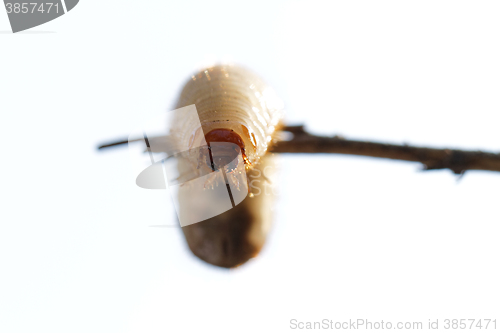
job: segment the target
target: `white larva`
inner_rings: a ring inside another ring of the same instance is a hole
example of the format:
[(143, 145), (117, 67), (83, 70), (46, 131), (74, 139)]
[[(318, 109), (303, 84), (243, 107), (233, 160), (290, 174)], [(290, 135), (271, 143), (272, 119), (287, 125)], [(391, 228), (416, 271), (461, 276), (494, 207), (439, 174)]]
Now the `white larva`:
[(177, 102), (176, 109), (194, 104), (196, 105), (203, 132), (198, 127), (198, 122), (181, 118), (174, 120), (175, 126), (172, 133), (183, 150), (190, 148), (202, 139), (201, 133), (208, 139), (223, 135), (223, 133), (209, 134), (219, 129), (233, 132), (242, 139), (242, 147), (249, 166), (257, 163), (266, 152), (278, 125), (283, 116), (283, 103), (276, 95), (273, 89), (267, 85), (254, 73), (241, 67), (231, 66), (216, 66), (201, 71), (192, 77), (186, 84)]
[[(271, 181), (269, 172), (264, 176), (264, 169), (273, 163), (272, 158), (266, 154), (283, 117), (283, 104), (270, 87), (254, 73), (241, 67), (221, 65), (205, 69), (195, 75), (185, 84), (175, 108), (180, 108), (194, 104), (198, 112), (199, 122), (185, 117), (174, 120), (175, 126), (170, 133), (177, 145), (176, 150), (185, 151), (197, 146), (205, 139), (207, 143), (214, 142), (229, 142), (238, 145), (241, 149), (249, 181), (257, 182), (261, 184)], [(224, 213), (201, 222), (187, 226), (182, 228), (189, 246), (193, 253), (204, 261), (217, 266), (226, 267), (238, 266), (258, 254), (264, 244), (271, 221), (272, 196), (258, 193), (262, 195), (251, 195), (235, 207)]]

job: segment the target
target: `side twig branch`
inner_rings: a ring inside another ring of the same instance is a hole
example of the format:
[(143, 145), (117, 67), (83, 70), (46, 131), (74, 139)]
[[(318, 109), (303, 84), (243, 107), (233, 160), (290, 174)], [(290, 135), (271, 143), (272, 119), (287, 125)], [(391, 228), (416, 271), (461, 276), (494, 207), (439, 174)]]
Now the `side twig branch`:
[(407, 161), (418, 162), (422, 163), (425, 170), (449, 169), (456, 174), (462, 174), (468, 170), (478, 170), (495, 171), (500, 172), (500, 154), (491, 153), (479, 151), (469, 151), (453, 149), (441, 149), (429, 148), (361, 141), (349, 140), (336, 136), (332, 137), (318, 136), (308, 133), (303, 126), (287, 126), (282, 130), (293, 134), (293, 138), (288, 141), (279, 141), (273, 146), (271, 151), (277, 153), (328, 153), (345, 154), (375, 157)]

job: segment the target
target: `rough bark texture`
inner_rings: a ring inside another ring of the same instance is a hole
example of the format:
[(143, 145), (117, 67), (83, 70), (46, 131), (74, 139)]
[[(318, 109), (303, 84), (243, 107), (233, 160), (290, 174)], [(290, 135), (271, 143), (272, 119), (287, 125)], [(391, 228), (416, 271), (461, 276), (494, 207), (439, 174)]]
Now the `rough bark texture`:
[(277, 141), (270, 151), (277, 153), (328, 153), (345, 154), (376, 157), (416, 162), (421, 162), (424, 166), (425, 170), (448, 169), (457, 174), (461, 174), (468, 170), (477, 170), (500, 171), (500, 154), (491, 153), (479, 151), (469, 151), (453, 149), (440, 149), (381, 143), (363, 141), (349, 140), (336, 136), (332, 137), (318, 136), (309, 133), (305, 131), (303, 126), (289, 126), (282, 129), (293, 134), (293, 138), (288, 141)]

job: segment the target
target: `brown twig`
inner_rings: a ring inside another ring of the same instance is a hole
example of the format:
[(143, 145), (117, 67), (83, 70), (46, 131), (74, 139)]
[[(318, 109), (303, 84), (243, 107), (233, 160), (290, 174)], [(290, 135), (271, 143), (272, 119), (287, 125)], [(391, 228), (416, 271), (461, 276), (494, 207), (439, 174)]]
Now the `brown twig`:
[[(328, 153), (357, 155), (416, 162), (422, 163), (425, 170), (449, 169), (456, 174), (462, 174), (468, 170), (478, 170), (495, 171), (500, 172), (500, 154), (490, 153), (479, 151), (469, 151), (453, 149), (440, 149), (381, 143), (363, 141), (347, 140), (338, 136), (331, 137), (319, 136), (308, 133), (303, 126), (285, 126), (282, 130), (293, 134), (293, 139), (286, 141), (277, 141), (272, 147), (271, 151), (275, 153)], [(100, 145), (98, 149), (111, 147), (128, 143), (127, 139), (121, 141)], [(158, 144), (155, 146), (161, 146), (161, 142), (167, 137), (151, 137), (148, 141), (153, 141), (157, 140)], [(134, 141), (143, 141), (143, 139), (131, 140)]]
[(419, 162), (423, 164), (425, 170), (449, 169), (456, 174), (462, 174), (468, 170), (483, 170), (500, 172), (500, 154), (489, 153), (480, 151), (469, 151), (453, 149), (440, 149), (419, 147), (362, 141), (348, 140), (337, 136), (331, 137), (318, 136), (308, 133), (303, 126), (288, 126), (282, 129), (293, 134), (293, 138), (288, 141), (279, 141), (273, 146), (271, 151), (277, 153), (331, 153), (357, 155), (408, 161)]

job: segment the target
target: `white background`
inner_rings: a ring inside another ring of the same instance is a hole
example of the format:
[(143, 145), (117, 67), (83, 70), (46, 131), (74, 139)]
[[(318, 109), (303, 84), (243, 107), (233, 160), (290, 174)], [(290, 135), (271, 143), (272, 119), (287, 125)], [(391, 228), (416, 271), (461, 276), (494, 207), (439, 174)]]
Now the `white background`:
[(21, 34), (11, 34), (7, 15), (0, 10), (0, 98), (1, 192), (0, 225), (0, 333), (28, 332), (287, 332), (292, 318), (302, 321), (365, 319), (376, 321), (420, 321), (469, 318), (496, 318), (500, 330), (499, 209), (500, 173), (469, 171), (460, 181), (449, 171), (420, 172), (418, 164), (337, 155), (319, 156), (281, 156), (280, 191), (273, 229), (262, 255), (236, 270), (215, 269), (194, 257), (188, 250), (180, 229), (150, 227), (172, 222), (174, 211), (167, 193), (136, 188), (126, 147), (99, 153), (95, 146), (105, 141), (126, 137), (138, 122), (159, 111), (172, 109), (178, 92), (195, 69), (206, 61), (230, 59), (253, 69), (271, 83), (286, 102), (288, 124), (305, 123), (312, 132), (344, 135), (349, 138), (433, 146), (500, 151), (500, 19), (499, 1), (463, 1), (219, 2), (84, 0), (65, 16)]

